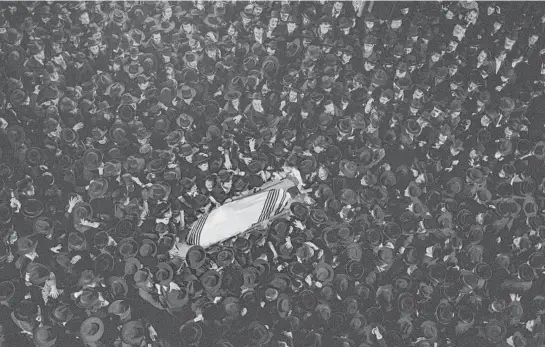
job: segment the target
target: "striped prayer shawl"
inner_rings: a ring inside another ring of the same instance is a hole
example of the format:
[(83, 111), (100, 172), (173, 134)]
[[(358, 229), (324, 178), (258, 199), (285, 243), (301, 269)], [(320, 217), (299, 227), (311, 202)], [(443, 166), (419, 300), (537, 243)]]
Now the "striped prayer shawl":
[(199, 245), (204, 248), (223, 241), (240, 234), (251, 228), (254, 224), (266, 221), (281, 213), (289, 204), (291, 199), (289, 193), (282, 189), (272, 189), (270, 190), (256, 193), (226, 204), (200, 217), (192, 226), (186, 241), (190, 245)]

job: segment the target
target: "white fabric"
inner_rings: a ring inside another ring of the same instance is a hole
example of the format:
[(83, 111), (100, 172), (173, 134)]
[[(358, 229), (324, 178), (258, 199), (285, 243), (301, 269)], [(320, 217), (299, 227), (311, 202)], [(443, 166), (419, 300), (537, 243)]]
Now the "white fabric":
[(289, 203), (291, 199), (289, 194), (284, 189), (273, 189), (256, 193), (225, 204), (198, 219), (193, 225), (187, 239), (187, 244), (192, 245), (199, 245), (205, 248), (223, 241), (238, 235), (250, 229), (254, 224), (263, 222), (268, 220), (282, 212)]

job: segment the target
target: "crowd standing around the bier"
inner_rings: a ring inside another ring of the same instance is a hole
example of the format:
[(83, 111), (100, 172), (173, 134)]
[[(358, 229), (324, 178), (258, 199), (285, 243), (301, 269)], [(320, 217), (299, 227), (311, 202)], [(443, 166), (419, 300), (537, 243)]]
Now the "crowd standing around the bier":
[[(142, 1), (37, 2), (1, 2), (0, 8), (0, 346), (75, 347), (83, 346), (318, 347), (536, 347), (545, 346), (545, 249), (545, 95), (545, 5), (540, 2), (346, 2), (242, 1), (188, 2)], [(289, 177), (300, 198), (290, 206), (290, 217), (275, 219), (265, 227), (206, 249), (193, 245), (182, 259), (177, 249), (198, 217), (271, 181)]]

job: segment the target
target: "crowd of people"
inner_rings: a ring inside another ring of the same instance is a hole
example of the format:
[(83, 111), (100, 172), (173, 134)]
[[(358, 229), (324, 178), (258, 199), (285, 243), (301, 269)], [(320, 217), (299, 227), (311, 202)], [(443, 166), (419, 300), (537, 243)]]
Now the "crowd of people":
[[(284, 1), (264, 2), (230, 1), (196, 2), (89, 1), (3, 2), (0, 7), (0, 346), (175, 346), (392, 347), (545, 346), (545, 279), (544, 164), (545, 6), (539, 2), (463, 2)], [(265, 227), (205, 249), (194, 244), (183, 258), (175, 251), (200, 216), (269, 182), (287, 177), (293, 180), (299, 200), (291, 204), (288, 218), (276, 218)]]

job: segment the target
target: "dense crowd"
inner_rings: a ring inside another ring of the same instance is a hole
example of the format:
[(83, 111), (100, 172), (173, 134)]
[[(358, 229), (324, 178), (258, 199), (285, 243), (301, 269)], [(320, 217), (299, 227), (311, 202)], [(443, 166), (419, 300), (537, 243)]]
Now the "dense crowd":
[[(545, 252), (545, 183), (545, 95), (545, 5), (540, 2), (291, 2), (202, 1), (188, 2), (97, 1), (93, 2), (1, 2), (0, 8), (0, 346), (64, 346), (341, 347), (545, 346)], [(176, 250), (200, 216), (267, 183), (288, 177), (294, 184), (290, 214), (252, 232), (205, 249), (193, 244), (183, 259)]]

